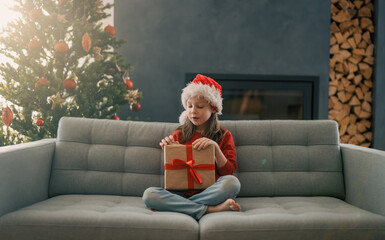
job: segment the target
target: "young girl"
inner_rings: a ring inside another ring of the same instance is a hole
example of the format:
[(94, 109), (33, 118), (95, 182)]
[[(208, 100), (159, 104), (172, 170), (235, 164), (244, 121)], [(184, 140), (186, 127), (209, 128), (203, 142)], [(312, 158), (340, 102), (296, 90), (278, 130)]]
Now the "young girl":
[(199, 150), (204, 149), (211, 145), (215, 146), (216, 183), (202, 191), (171, 191), (156, 187), (151, 187), (145, 190), (143, 197), (143, 201), (148, 208), (159, 211), (173, 211), (187, 214), (198, 220), (204, 215), (210, 213), (224, 211), (240, 211), (240, 205), (234, 201), (240, 190), (240, 184), (237, 178), (232, 175), (237, 166), (235, 148), (233, 138), (230, 132), (221, 126), (218, 120), (218, 116), (222, 111), (221, 86), (211, 78), (198, 74), (194, 80), (183, 89), (181, 99), (185, 110), (181, 115), (179, 119), (181, 126), (169, 136), (161, 140), (160, 145), (163, 149), (166, 145), (179, 144), (192, 145), (194, 149)]

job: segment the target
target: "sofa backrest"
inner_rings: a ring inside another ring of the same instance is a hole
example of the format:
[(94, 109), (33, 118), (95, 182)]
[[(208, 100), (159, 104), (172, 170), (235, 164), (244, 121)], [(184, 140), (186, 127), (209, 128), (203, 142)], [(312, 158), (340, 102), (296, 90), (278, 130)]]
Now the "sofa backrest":
[[(141, 196), (146, 188), (152, 186), (163, 186), (163, 153), (159, 145), (160, 140), (171, 133), (177, 128), (178, 124), (170, 123), (126, 121), (107, 120), (63, 117), (60, 121), (50, 183), (50, 196), (65, 194), (103, 194)], [(300, 121), (280, 120), (270, 121), (222, 121), (223, 125), (230, 130), (233, 135), (236, 147), (238, 167), (236, 173), (242, 185), (240, 196), (325, 196), (344, 197), (344, 188), (341, 157), (340, 155), (337, 125), (334, 121), (322, 120)]]
[(51, 174), (50, 187), (50, 196), (65, 194), (103, 194), (120, 195), (141, 196), (146, 188), (150, 186), (163, 186), (163, 163), (162, 150), (158, 142), (177, 128), (178, 124), (129, 121), (106, 120), (63, 117), (59, 123), (57, 140)]
[(327, 120), (264, 120), (260, 121), (224, 121), (223, 124), (233, 135), (236, 147), (238, 167), (236, 174), (241, 182), (241, 191), (239, 196), (328, 196), (344, 198), (344, 187), (342, 163), (339, 144), (338, 126), (335, 121)]

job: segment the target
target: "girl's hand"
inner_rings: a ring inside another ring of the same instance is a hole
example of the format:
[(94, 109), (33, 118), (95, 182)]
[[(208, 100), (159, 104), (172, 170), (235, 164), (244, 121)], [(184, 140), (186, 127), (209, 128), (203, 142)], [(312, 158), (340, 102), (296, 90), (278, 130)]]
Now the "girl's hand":
[(166, 145), (179, 144), (179, 142), (174, 140), (173, 136), (171, 135), (167, 137), (166, 137), (163, 139), (162, 139), (160, 143), (159, 143), (162, 148), (163, 150)]
[(206, 149), (208, 146), (213, 145), (215, 147), (219, 147), (217, 143), (214, 141), (208, 138), (203, 137), (196, 140), (192, 143), (192, 145), (195, 150), (199, 150)]

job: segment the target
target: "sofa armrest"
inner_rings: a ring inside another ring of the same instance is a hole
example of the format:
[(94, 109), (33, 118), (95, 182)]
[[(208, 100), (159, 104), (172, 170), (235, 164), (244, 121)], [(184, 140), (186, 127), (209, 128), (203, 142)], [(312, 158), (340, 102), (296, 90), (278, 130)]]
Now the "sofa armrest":
[(366, 210), (385, 216), (385, 152), (383, 151), (347, 144), (341, 144), (341, 149), (343, 162), (346, 193), (346, 202)]
[(48, 189), (51, 167), (56, 139), (45, 139), (33, 142), (2, 147), (0, 149), (0, 216), (23, 207), (48, 198)]

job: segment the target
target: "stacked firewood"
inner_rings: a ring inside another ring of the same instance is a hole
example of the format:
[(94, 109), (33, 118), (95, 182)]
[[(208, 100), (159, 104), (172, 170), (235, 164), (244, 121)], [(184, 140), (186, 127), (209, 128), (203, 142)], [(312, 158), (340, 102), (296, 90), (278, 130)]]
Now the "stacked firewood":
[(371, 121), (372, 113), (372, 87), (373, 83), (372, 79), (374, 58), (374, 45), (372, 39), (374, 28), (372, 19), (373, 11), (373, 5), (371, 0), (360, 1), (356, 0), (332, 0), (331, 9), (331, 14), (332, 18), (331, 25), (330, 51), (329, 94), (329, 119), (336, 120), (339, 126), (340, 142), (354, 144), (369, 147), (372, 141)]

